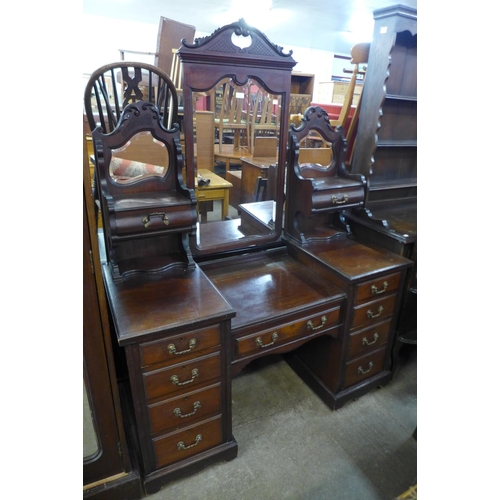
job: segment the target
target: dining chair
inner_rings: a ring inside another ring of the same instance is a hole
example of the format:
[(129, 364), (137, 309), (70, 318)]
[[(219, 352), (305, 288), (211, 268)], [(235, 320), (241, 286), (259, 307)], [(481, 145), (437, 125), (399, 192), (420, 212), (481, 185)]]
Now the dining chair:
[(258, 89), (254, 97), (252, 95), (253, 110), (250, 121), (248, 134), (249, 138), (249, 153), (254, 154), (255, 138), (258, 135), (270, 135), (277, 136), (279, 131), (279, 101), (272, 95), (262, 89)]

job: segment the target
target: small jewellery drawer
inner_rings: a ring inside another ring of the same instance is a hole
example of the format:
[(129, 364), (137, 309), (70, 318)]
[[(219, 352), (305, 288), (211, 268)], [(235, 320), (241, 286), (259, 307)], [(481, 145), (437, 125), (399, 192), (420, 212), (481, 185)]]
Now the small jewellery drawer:
[(137, 210), (131, 210), (124, 212), (117, 212), (115, 215), (116, 235), (120, 236), (137, 235), (141, 234), (146, 235), (154, 233), (175, 231), (181, 228), (186, 228), (192, 226), (195, 221), (193, 218), (194, 211), (189, 204), (188, 206), (168, 207), (142, 207)]
[(364, 190), (362, 186), (353, 186), (349, 187), (338, 187), (327, 189), (315, 190), (312, 195), (312, 212), (325, 211), (337, 208), (343, 208), (355, 206), (361, 204), (364, 200)]
[(140, 348), (141, 366), (143, 367), (157, 363), (165, 362), (169, 364), (175, 363), (192, 358), (200, 353), (200, 351), (220, 345), (220, 330), (219, 325), (214, 325), (209, 327), (170, 337), (169, 338), (142, 344)]
[(197, 420), (208, 415), (221, 412), (221, 384), (217, 383), (208, 387), (186, 393), (171, 399), (150, 405), (148, 407), (151, 425), (151, 433), (156, 434), (171, 428), (178, 428), (182, 426), (188, 425)]
[(396, 273), (388, 276), (386, 276), (357, 285), (355, 295), (355, 303), (357, 304), (365, 300), (380, 298), (385, 295), (395, 292), (399, 287), (400, 274)]
[(356, 328), (377, 323), (391, 315), (392, 315), (396, 299), (396, 295), (394, 294), (385, 298), (354, 307), (354, 314), (351, 325), (351, 331)]
[(214, 447), (222, 443), (222, 423), (220, 415), (213, 418), (155, 439), (153, 441), (157, 468), (163, 467), (179, 461)]
[(365, 329), (350, 334), (349, 358), (353, 358), (364, 354), (370, 351), (377, 349), (386, 343), (390, 332), (391, 318), (374, 326), (371, 326)]
[(305, 337), (312, 334), (328, 331), (333, 327), (337, 326), (339, 322), (340, 310), (340, 305), (333, 309), (319, 314), (270, 329), (261, 332), (236, 339), (236, 356), (241, 357), (257, 353), (280, 345), (295, 339)]
[(202, 385), (211, 380), (219, 378), (221, 374), (221, 364), (220, 351), (215, 353), (189, 361), (153, 371), (143, 374), (146, 393), (146, 397), (148, 400), (173, 393), (179, 390), (189, 390), (193, 387)]
[(383, 348), (347, 363), (345, 373), (344, 388), (358, 383), (383, 371), (384, 365), (384, 360), (386, 352), (386, 348)]

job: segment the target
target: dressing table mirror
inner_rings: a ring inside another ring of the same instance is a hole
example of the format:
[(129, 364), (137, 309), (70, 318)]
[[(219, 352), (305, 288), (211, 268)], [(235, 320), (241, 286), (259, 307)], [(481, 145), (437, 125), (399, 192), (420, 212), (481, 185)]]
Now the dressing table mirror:
[[(197, 39), (191, 45), (184, 40), (178, 52), (183, 67), (186, 181), (188, 188), (195, 189), (197, 194), (199, 219), (196, 232), (191, 239), (191, 250), (196, 257), (237, 251), (278, 242), (281, 236), (283, 214), (285, 158), (291, 71), (296, 63), (289, 53), (284, 53), (282, 48), (271, 43), (264, 34), (241, 20), (216, 30), (211, 36)], [(263, 153), (258, 150), (261, 139), (273, 137), (271, 144)], [(219, 199), (223, 202), (220, 214), (212, 204)], [(222, 170), (218, 170), (214, 158), (219, 160)], [(206, 217), (207, 210), (213, 210), (212, 217)], [(227, 208), (231, 199), (230, 215)]]

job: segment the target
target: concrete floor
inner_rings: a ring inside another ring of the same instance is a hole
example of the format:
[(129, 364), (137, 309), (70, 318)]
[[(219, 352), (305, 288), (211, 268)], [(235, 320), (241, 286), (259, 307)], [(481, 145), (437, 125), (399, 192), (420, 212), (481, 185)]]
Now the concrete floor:
[(417, 425), (417, 363), (416, 348), (409, 347), (401, 353), (401, 360), (392, 382), (383, 388), (377, 389), (333, 412), (308, 388), (281, 357), (266, 358), (248, 366), (233, 382), (233, 433), (240, 447), (237, 458), (229, 462), (214, 465), (192, 476), (166, 485), (157, 493), (146, 498), (150, 500), (263, 500), (279, 499), (304, 500), (392, 500), (417, 482), (417, 441), (411, 437)]

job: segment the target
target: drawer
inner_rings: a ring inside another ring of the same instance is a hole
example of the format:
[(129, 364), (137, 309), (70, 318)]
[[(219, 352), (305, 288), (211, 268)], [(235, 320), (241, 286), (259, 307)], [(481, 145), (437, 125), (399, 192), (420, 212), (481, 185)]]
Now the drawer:
[(383, 348), (347, 363), (345, 373), (344, 388), (351, 386), (377, 374), (383, 371), (386, 349)]
[(342, 209), (359, 205), (364, 201), (364, 190), (363, 186), (352, 186), (348, 187), (333, 187), (329, 189), (315, 190), (312, 195), (312, 212), (329, 211), (336, 208), (340, 208)]
[(318, 333), (327, 332), (334, 327), (338, 326), (340, 314), (340, 305), (323, 313), (319, 313), (315, 315), (254, 334), (239, 338), (236, 338), (236, 357), (243, 357), (277, 347), (290, 341)]
[(226, 189), (210, 189), (205, 191), (200, 189), (196, 189), (196, 194), (198, 201), (206, 201), (222, 199), (224, 198), (226, 194), (229, 194), (229, 191)]
[(148, 407), (151, 425), (151, 433), (156, 434), (171, 428), (177, 428), (191, 424), (191, 423), (209, 415), (221, 412), (221, 384), (217, 383), (208, 387), (186, 393), (171, 399), (150, 405)]
[(351, 325), (351, 330), (365, 326), (373, 325), (392, 315), (394, 308), (396, 299), (396, 295), (394, 294), (384, 298), (354, 307), (354, 314)]
[(209, 327), (170, 337), (166, 339), (141, 344), (140, 349), (141, 366), (145, 367), (152, 364), (161, 363), (171, 364), (192, 358), (199, 355), (200, 351), (215, 347), (220, 345), (220, 329), (219, 325), (214, 325)]
[(388, 338), (391, 324), (391, 318), (374, 326), (371, 326), (365, 329), (350, 334), (349, 352), (348, 357), (353, 358), (374, 350), (379, 348), (386, 343)]
[(155, 454), (157, 468), (166, 466), (200, 453), (216, 446), (222, 443), (222, 420), (220, 415), (213, 418), (158, 438), (153, 440), (153, 446)]
[(194, 209), (189, 206), (159, 207), (142, 207), (137, 210), (131, 210), (124, 212), (115, 212), (115, 235), (121, 237), (133, 235), (144, 235), (168, 233), (191, 227), (196, 222)]
[(143, 374), (146, 396), (148, 400), (162, 396), (172, 394), (180, 390), (191, 390), (192, 387), (197, 387), (215, 379), (221, 378), (221, 361), (220, 352), (218, 351), (212, 354), (189, 361), (153, 371)]
[(400, 274), (396, 273), (388, 276), (386, 276), (357, 285), (355, 292), (355, 304), (371, 299), (375, 299), (394, 292), (398, 289), (400, 280)]

